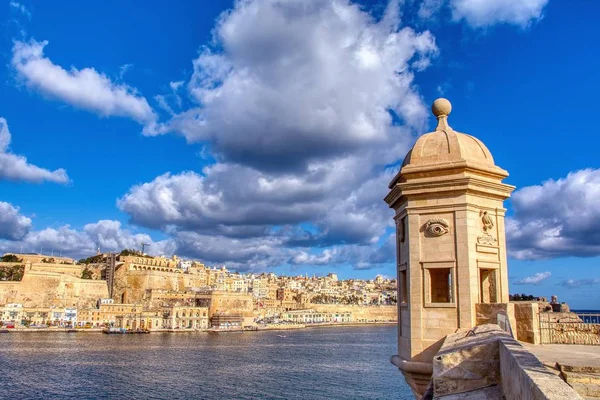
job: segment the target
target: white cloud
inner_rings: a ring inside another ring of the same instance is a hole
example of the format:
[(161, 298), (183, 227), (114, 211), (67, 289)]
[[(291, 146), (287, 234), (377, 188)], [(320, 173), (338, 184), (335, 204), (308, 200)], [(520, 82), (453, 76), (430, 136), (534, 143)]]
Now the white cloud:
[(573, 256), (600, 256), (600, 232), (598, 228), (600, 220), (600, 169), (585, 169), (569, 173), (567, 177), (556, 180), (551, 179), (539, 185), (525, 187), (515, 192), (511, 201), (515, 216), (507, 219), (507, 238), (510, 256), (521, 259), (534, 259)]
[(64, 169), (57, 169), (53, 171), (47, 170), (28, 163), (25, 157), (14, 154), (9, 151), (9, 147), (11, 140), (11, 136), (6, 119), (0, 117), (0, 180), (6, 180), (21, 181), (39, 183), (46, 181), (65, 184), (69, 182), (68, 175)]
[(283, 2), (271, 0), (237, 1), (234, 9), (222, 15), (215, 29), (216, 49), (204, 48), (194, 63), (194, 73), (188, 85), (189, 92), (201, 106), (181, 113), (159, 129), (156, 133), (173, 130), (182, 134), (190, 141), (209, 141), (220, 159), (266, 169), (293, 169), (306, 168), (310, 161), (358, 152), (365, 148), (386, 147), (408, 133), (393, 126), (390, 110), (399, 115), (409, 126), (422, 128), (428, 115), (427, 109), (413, 86), (413, 72), (425, 68), (438, 49), (430, 32), (418, 33), (407, 27), (399, 27), (397, 3), (391, 2), (385, 17), (378, 21), (358, 6), (342, 1), (316, 0), (308, 4), (302, 0)]
[(10, 7), (16, 10), (17, 10), (24, 15), (29, 19), (31, 19), (31, 12), (22, 4), (18, 2), (14, 1), (10, 1), (9, 6), (10, 4)]
[(144, 97), (140, 96), (135, 89), (123, 84), (115, 84), (105, 75), (92, 68), (86, 68), (79, 70), (73, 67), (67, 70), (60, 66), (55, 64), (48, 58), (44, 56), (44, 49), (48, 41), (38, 42), (33, 39), (28, 42), (15, 41), (12, 51), (11, 64), (20, 79), (30, 88), (38, 91), (47, 96), (58, 99), (79, 108), (86, 109), (104, 116), (122, 116), (130, 118), (144, 125), (146, 129), (153, 129), (157, 117)]
[[(219, 262), (224, 261), (245, 268), (281, 263), (322, 262), (327, 256), (311, 257), (310, 247), (336, 254), (331, 263), (351, 262), (362, 268), (390, 261), (388, 250), (376, 257), (377, 245), (393, 221), (389, 210), (383, 201), (389, 181), (395, 172), (383, 170), (406, 153), (416, 131), (422, 132), (429, 113), (414, 85), (414, 74), (427, 67), (438, 51), (432, 34), (400, 26), (398, 1), (390, 2), (383, 17), (378, 21), (358, 5), (339, 0), (292, 1), (256, 0), (236, 2), (233, 9), (221, 15), (214, 30), (214, 47), (203, 47), (194, 63), (194, 74), (185, 87), (198, 106), (179, 113), (165, 124), (158, 126), (154, 133), (177, 132), (191, 141), (200, 141), (211, 149), (216, 162), (199, 173), (164, 174), (149, 182), (132, 187), (118, 202), (120, 209), (129, 214), (133, 223), (163, 230), (172, 234), (179, 249)], [(182, 92), (182, 82), (171, 82), (172, 93), (155, 99), (170, 113), (179, 105), (170, 97)], [(403, 126), (393, 123), (393, 113), (403, 121)], [(260, 249), (258, 259), (251, 256), (256, 247)]]
[(535, 273), (534, 275), (518, 280), (513, 283), (516, 285), (535, 285), (539, 284), (543, 281), (547, 280), (551, 276), (551, 272), (547, 271), (545, 272)]
[(32, 221), (31, 219), (20, 214), (19, 208), (14, 206), (9, 203), (0, 201), (0, 239), (15, 240), (19, 240), (26, 236), (32, 225)]
[(447, 0), (424, 0), (419, 4), (418, 14), (419, 18), (426, 20), (431, 18), (437, 14), (444, 5)]
[(581, 279), (567, 279), (560, 282), (559, 285), (570, 289), (583, 287), (588, 286), (595, 286), (599, 284), (600, 284), (600, 278), (583, 278)]
[[(161, 254), (172, 255), (175, 249), (172, 240), (153, 241), (148, 234), (133, 233), (129, 230), (122, 228), (120, 221), (103, 220), (85, 225), (83, 230), (76, 230), (67, 225), (56, 228), (47, 228), (40, 230), (30, 230), (32, 221), (28, 218), (21, 217), (21, 223), (22, 227), (19, 235), (13, 236), (12, 238), (4, 236), (7, 240), (0, 240), (0, 251), (7, 252), (38, 252), (42, 251), (46, 254), (55, 253), (76, 258), (94, 255), (99, 247), (101, 251), (119, 251), (125, 248), (141, 249), (141, 243), (151, 244), (146, 249), (147, 253), (157, 255)], [(0, 212), (4, 206), (0, 202)]]
[(543, 17), (543, 11), (549, 0), (451, 0), (450, 4), (452, 11), (453, 18), (456, 20), (464, 20), (470, 25), (477, 28), (484, 27), (500, 23), (506, 23), (516, 25), (521, 27), (525, 27)]
[(123, 80), (124, 76), (133, 66), (133, 64), (128, 63), (121, 65), (119, 68), (119, 79), (122, 80)]

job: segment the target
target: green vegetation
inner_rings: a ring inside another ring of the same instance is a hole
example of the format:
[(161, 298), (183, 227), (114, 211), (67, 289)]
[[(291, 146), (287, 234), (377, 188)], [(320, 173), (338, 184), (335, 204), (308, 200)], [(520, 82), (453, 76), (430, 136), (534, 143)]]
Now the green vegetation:
[(153, 257), (144, 254), (140, 251), (132, 249), (124, 249), (118, 254), (121, 256), (135, 256), (142, 257), (151, 258)]
[(5, 255), (0, 258), (0, 262), (22, 262), (22, 259), (19, 259), (16, 255), (10, 254), (6, 254), (8, 255)]
[(86, 267), (85, 267), (82, 272), (81, 278), (84, 279), (93, 279), (93, 272), (89, 269)]
[(11, 267), (0, 267), (0, 281), (21, 281), (23, 277), (25, 268), (23, 265), (15, 265)]
[(84, 259), (80, 259), (78, 262), (78, 264), (88, 264), (99, 263), (103, 262), (104, 258), (104, 256), (103, 254), (99, 254)]
[(509, 301), (532, 301), (537, 300), (537, 297), (532, 295), (520, 294), (516, 294), (512, 295), (509, 295)]

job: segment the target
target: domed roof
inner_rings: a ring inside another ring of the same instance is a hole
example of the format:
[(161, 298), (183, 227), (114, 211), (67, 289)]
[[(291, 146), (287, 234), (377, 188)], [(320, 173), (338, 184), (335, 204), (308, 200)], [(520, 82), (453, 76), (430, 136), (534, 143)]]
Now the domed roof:
[(440, 98), (435, 100), (432, 106), (432, 111), (438, 120), (438, 124), (434, 132), (428, 133), (421, 136), (406, 156), (401, 168), (407, 167), (411, 168), (429, 165), (463, 162), (467, 162), (471, 165), (487, 168), (495, 168), (493, 157), (487, 147), (478, 139), (469, 135), (455, 131), (448, 125), (447, 118), (452, 109), (450, 102), (446, 99)]

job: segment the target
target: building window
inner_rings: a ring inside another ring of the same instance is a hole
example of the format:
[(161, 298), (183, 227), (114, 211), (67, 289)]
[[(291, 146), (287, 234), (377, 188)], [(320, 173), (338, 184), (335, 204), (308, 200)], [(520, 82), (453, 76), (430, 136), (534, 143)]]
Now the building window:
[(403, 269), (400, 270), (398, 275), (399, 279), (398, 286), (398, 297), (400, 304), (408, 304), (408, 282), (406, 265), (403, 265)]
[(454, 262), (443, 262), (441, 263), (428, 263), (424, 265), (424, 284), (425, 306), (432, 307), (455, 307), (454, 282), (454, 272), (455, 274)]
[(452, 293), (451, 289), (452, 281), (451, 268), (440, 268), (438, 269), (429, 269), (430, 279), (430, 298), (432, 303), (448, 303), (452, 302)]
[(480, 285), (480, 299), (481, 303), (497, 303), (497, 298), (496, 269), (479, 269)]
[(401, 217), (399, 230), (400, 242), (403, 243), (404, 243), (406, 238), (406, 216), (402, 218)]

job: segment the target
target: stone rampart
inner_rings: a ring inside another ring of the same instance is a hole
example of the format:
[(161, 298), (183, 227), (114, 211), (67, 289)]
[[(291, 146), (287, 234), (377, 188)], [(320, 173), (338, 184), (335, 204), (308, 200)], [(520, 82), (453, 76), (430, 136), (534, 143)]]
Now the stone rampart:
[[(200, 276), (191, 274), (184, 274), (168, 271), (136, 270), (138, 271), (126, 270), (118, 272), (117, 282), (115, 284), (115, 300), (130, 303), (138, 303), (142, 302), (148, 289), (156, 290), (177, 291), (183, 291), (189, 288), (202, 286), (205, 284)], [(123, 293), (126, 294), (124, 299), (120, 299)]]
[(433, 370), (432, 381), (428, 395), (433, 399), (496, 398), (527, 400), (555, 400), (582, 399), (575, 391), (557, 376), (548, 371), (538, 359), (508, 334), (495, 325), (489, 324), (476, 327), (466, 332), (462, 331), (448, 336), (440, 350), (433, 359)]
[(594, 345), (600, 345), (600, 324), (591, 324), (579, 322), (558, 322), (550, 324), (549, 341), (546, 343), (561, 344)]
[(535, 344), (540, 344), (540, 335), (539, 304), (536, 302), (514, 302), (515, 316), (517, 328), (515, 334), (518, 340), (524, 342)]
[(503, 314), (507, 317), (513, 332), (517, 332), (517, 322), (515, 316), (515, 308), (513, 303), (478, 303), (476, 306), (476, 325), (493, 324), (498, 324), (498, 314)]
[(82, 271), (85, 266), (73, 264), (67, 264), (45, 263), (33, 263), (31, 264), (26, 264), (27, 266), (26, 271), (49, 272), (68, 275), (81, 279)]
[(42, 307), (61, 306), (90, 307), (95, 306), (97, 299), (108, 297), (108, 289), (105, 281), (84, 280), (70, 275), (39, 271), (26, 271), (21, 282), (0, 282), (0, 304), (19, 303), (26, 307)]
[(306, 307), (319, 312), (352, 312), (352, 318), (354, 322), (397, 322), (397, 306), (359, 306), (343, 305), (321, 304), (307, 304)]
[(582, 399), (576, 391), (557, 376), (547, 370), (540, 360), (527, 350), (520, 344), (509, 337), (508, 339), (499, 340), (500, 367), (501, 383), (505, 399), (537, 400), (557, 400)]

